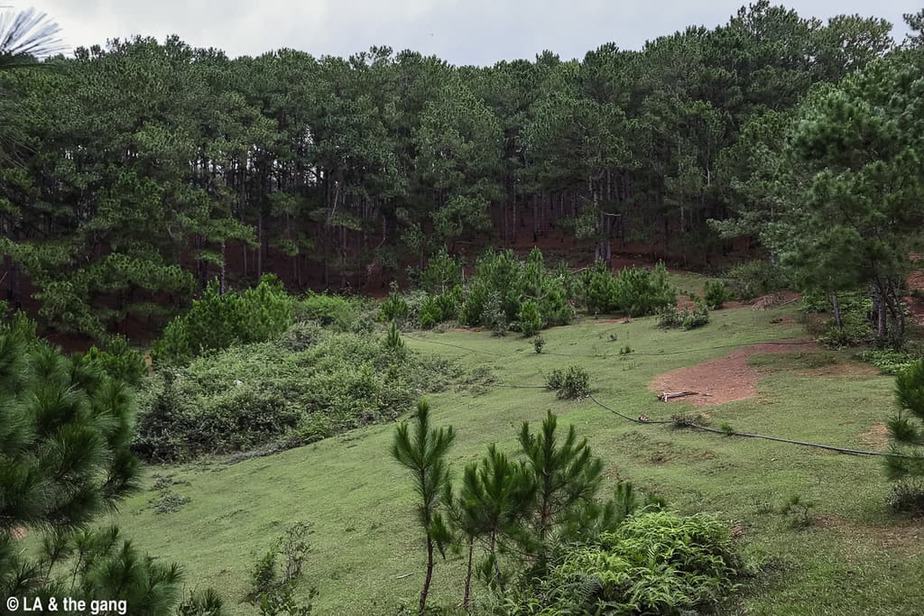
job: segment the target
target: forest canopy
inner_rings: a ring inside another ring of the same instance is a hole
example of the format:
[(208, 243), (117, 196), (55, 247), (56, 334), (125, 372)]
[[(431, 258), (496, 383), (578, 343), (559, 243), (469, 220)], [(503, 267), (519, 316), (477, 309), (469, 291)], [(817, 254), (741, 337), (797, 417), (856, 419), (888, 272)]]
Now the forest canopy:
[[(379, 46), (347, 58), (310, 55), (290, 48), (233, 60), (217, 49), (194, 49), (176, 37), (118, 40), (49, 59), (37, 67), (0, 71), (0, 222), (6, 298), (14, 308), (35, 298), (41, 321), (59, 330), (100, 338), (127, 321), (161, 323), (216, 277), (220, 286), (250, 284), (271, 271), (295, 288), (357, 285), (388, 278), (442, 248), (472, 256), (471, 243), (576, 239), (604, 261), (626, 246), (643, 246), (657, 255), (700, 265), (728, 250), (732, 237), (750, 238), (772, 252), (777, 210), (771, 200), (797, 197), (782, 179), (818, 169), (783, 153), (794, 121), (802, 128), (796, 149), (805, 156), (823, 156), (842, 143), (835, 134), (807, 130), (814, 116), (800, 107), (832, 111), (841, 80), (889, 57), (878, 70), (912, 100), (921, 82), (895, 66), (915, 66), (919, 35), (897, 45), (885, 20), (843, 15), (825, 22), (761, 1), (740, 10), (719, 28), (694, 27), (651, 41), (637, 52), (606, 44), (571, 62), (545, 51), (533, 60), (502, 61), (490, 67), (453, 66), (438, 58)], [(823, 203), (823, 191), (850, 190), (843, 178), (812, 182), (811, 203)], [(902, 158), (890, 153), (890, 173), (913, 167), (911, 143)], [(858, 77), (843, 96), (863, 96), (864, 81)], [(866, 283), (867, 276), (821, 286)], [(921, 218), (913, 208), (902, 223)]]

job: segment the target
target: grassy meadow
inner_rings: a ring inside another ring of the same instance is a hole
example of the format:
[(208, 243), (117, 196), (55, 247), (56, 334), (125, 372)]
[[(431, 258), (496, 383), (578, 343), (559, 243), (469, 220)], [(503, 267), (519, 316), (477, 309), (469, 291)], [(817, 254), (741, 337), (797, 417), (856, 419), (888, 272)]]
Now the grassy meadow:
[[(417, 351), (455, 358), (467, 367), (489, 367), (496, 383), (451, 390), (430, 397), (436, 423), (453, 425), (458, 435), (450, 457), (456, 474), (493, 442), (512, 452), (521, 422), (540, 422), (549, 409), (574, 426), (606, 463), (607, 491), (620, 479), (629, 479), (684, 512), (711, 511), (734, 524), (747, 553), (762, 567), (722, 609), (723, 614), (774, 615), (915, 614), (924, 603), (924, 586), (908, 581), (924, 579), (924, 526), (894, 516), (885, 509), (887, 486), (880, 461), (783, 444), (628, 423), (589, 401), (560, 401), (540, 386), (551, 369), (577, 363), (589, 371), (595, 397), (628, 415), (664, 418), (691, 407), (684, 403), (661, 404), (648, 386), (662, 372), (724, 356), (740, 345), (805, 337), (794, 306), (765, 310), (737, 308), (712, 312), (712, 323), (693, 331), (658, 330), (654, 318), (603, 320), (588, 319), (543, 332), (546, 352), (537, 356), (530, 341), (513, 334), (498, 338), (486, 332), (456, 330), (405, 335), (407, 345)], [(414, 497), (404, 471), (388, 456), (394, 425), (376, 425), (278, 454), (231, 463), (221, 459), (180, 466), (149, 467), (143, 490), (123, 503), (115, 519), (142, 549), (182, 564), (190, 588), (215, 587), (225, 596), (233, 614), (251, 613), (251, 607), (240, 604), (254, 559), (290, 522), (309, 521), (314, 530), (306, 580), (318, 588), (314, 613), (343, 615), (394, 614), (401, 603), (415, 604), (425, 558), (414, 517)], [(828, 352), (816, 361), (801, 355), (754, 356), (750, 363), (763, 374), (757, 398), (698, 408), (715, 427), (726, 421), (735, 429), (870, 449), (884, 449), (884, 436), (874, 428), (891, 414), (893, 378), (853, 367), (847, 355)], [(456, 606), (462, 594), (463, 557), (452, 554), (435, 571), (433, 605)], [(779, 509), (794, 494), (810, 504), (811, 524), (801, 529)], [(155, 482), (190, 501), (174, 512), (158, 513), (152, 503), (159, 495)], [(620, 356), (625, 344), (634, 351)]]

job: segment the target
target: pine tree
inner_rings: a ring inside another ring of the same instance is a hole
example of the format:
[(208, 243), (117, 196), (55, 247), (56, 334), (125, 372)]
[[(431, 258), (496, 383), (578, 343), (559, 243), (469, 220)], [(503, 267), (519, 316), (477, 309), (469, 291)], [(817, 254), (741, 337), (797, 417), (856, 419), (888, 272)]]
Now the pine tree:
[(899, 408), (899, 413), (889, 421), (888, 425), (892, 443), (892, 455), (886, 458), (886, 467), (889, 478), (893, 480), (914, 479), (924, 478), (924, 359), (917, 362), (897, 375), (896, 380), (896, 398)]
[(557, 417), (549, 412), (539, 433), (531, 434), (528, 423), (523, 424), (519, 438), (521, 449), (526, 458), (526, 467), (532, 475), (536, 485), (535, 500), (535, 511), (532, 522), (532, 527), (539, 542), (539, 550), (543, 551), (545, 542), (551, 530), (573, 507), (593, 499), (599, 489), (603, 465), (600, 459), (592, 455), (586, 439), (578, 440), (573, 426), (569, 427), (566, 437), (560, 442), (557, 433)]
[[(176, 565), (163, 565), (138, 552), (128, 541), (121, 541), (117, 529), (85, 530), (98, 516), (111, 509), (137, 485), (138, 463), (130, 450), (134, 410), (126, 385), (99, 374), (79, 359), (68, 358), (29, 335), (29, 327), (0, 327), (0, 595), (19, 596), (125, 599), (134, 614), (161, 616), (171, 613), (177, 598), (180, 574)], [(17, 543), (25, 534), (44, 532), (37, 557), (33, 557)]]
[(419, 522), (425, 534), (427, 560), (425, 577), (419, 600), (419, 613), (424, 615), (434, 568), (434, 550), (438, 549), (442, 555), (450, 536), (441, 511), (447, 493), (451, 493), (449, 472), (445, 457), (455, 437), (452, 427), (430, 428), (430, 407), (426, 400), (421, 400), (418, 404), (416, 413), (413, 419), (413, 435), (409, 422), (403, 422), (396, 430), (391, 452), (394, 459), (411, 472), (415, 490), (420, 500), (417, 508)]
[(503, 584), (497, 559), (498, 541), (505, 535), (516, 535), (523, 520), (528, 515), (536, 485), (529, 471), (520, 463), (512, 461), (492, 444), (488, 449), (488, 454), (478, 462), (466, 466), (459, 495), (454, 507), (455, 519), (467, 542), (467, 569), (463, 600), (463, 606), (468, 610), (471, 605), (471, 588), (475, 540), (485, 541), (486, 560), (482, 568), (491, 583)]

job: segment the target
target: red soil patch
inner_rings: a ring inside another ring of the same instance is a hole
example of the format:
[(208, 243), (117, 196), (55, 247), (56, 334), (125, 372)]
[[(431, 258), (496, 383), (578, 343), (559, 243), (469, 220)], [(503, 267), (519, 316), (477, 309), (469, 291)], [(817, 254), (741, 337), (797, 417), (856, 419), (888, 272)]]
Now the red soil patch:
[(694, 391), (698, 394), (675, 399), (671, 401), (690, 402), (696, 406), (713, 405), (750, 398), (757, 394), (757, 385), (762, 375), (760, 371), (748, 364), (748, 358), (755, 354), (806, 351), (817, 350), (817, 344), (809, 341), (784, 341), (776, 343), (765, 343), (739, 348), (723, 358), (712, 360), (693, 366), (674, 370), (660, 375), (653, 380), (649, 388), (658, 394), (669, 392)]

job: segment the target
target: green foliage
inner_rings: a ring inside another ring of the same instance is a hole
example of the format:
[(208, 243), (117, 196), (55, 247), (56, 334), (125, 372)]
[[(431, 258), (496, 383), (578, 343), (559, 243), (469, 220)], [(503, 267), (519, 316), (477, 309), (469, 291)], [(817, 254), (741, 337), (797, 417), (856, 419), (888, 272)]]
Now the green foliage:
[(97, 370), (105, 374), (114, 380), (124, 382), (133, 386), (138, 386), (147, 370), (142, 354), (131, 347), (124, 336), (116, 336), (110, 338), (103, 348), (93, 345), (81, 358), (81, 362), (90, 369)]
[(709, 311), (704, 300), (698, 300), (694, 306), (695, 307), (678, 310), (675, 306), (669, 306), (659, 311), (658, 316), (658, 326), (665, 329), (674, 328), (681, 328), (685, 330), (690, 330), (704, 326), (710, 322)]
[(914, 478), (897, 481), (892, 484), (887, 499), (887, 504), (892, 511), (896, 513), (903, 513), (917, 515), (924, 513), (924, 483), (918, 478)]
[(717, 310), (723, 307), (724, 304), (733, 298), (725, 282), (717, 280), (707, 280), (704, 287), (703, 298), (707, 307), (712, 310)]
[(633, 615), (652, 614), (664, 616), (713, 608), (736, 587), (735, 580), (744, 570), (727, 525), (707, 515), (682, 516), (668, 511), (638, 513), (630, 517), (614, 531), (603, 533), (598, 542), (561, 546), (552, 556), (547, 575), (522, 586), (508, 601), (508, 613), (516, 615), (543, 614), (607, 613)]
[[(84, 531), (94, 520), (110, 511), (120, 499), (137, 488), (139, 464), (129, 449), (135, 409), (127, 385), (87, 366), (81, 359), (64, 357), (48, 346), (27, 338), (21, 326), (0, 332), (0, 516), (0, 591), (6, 596), (23, 597), (65, 595), (78, 599), (113, 599), (130, 602), (136, 612), (160, 616), (171, 614), (179, 590), (180, 574), (177, 566), (158, 563), (137, 551), (129, 541), (120, 541), (117, 529)], [(42, 538), (38, 554), (20, 544), (26, 532)]]
[(753, 260), (730, 267), (725, 276), (729, 290), (734, 297), (744, 300), (748, 300), (784, 289), (789, 285), (784, 274), (779, 267), (765, 260)]
[(544, 338), (541, 334), (536, 336), (533, 340), (533, 344), (534, 350), (537, 355), (542, 353), (546, 343)]
[(581, 295), (584, 306), (591, 314), (612, 313), (622, 313), (635, 317), (654, 314), (659, 310), (676, 303), (676, 292), (668, 282), (666, 269), (661, 262), (652, 270), (633, 267), (620, 270), (615, 276), (601, 261), (581, 274)]
[(393, 354), (401, 355), (406, 352), (406, 348), (404, 342), (398, 329), (396, 323), (392, 322), (389, 328), (384, 341), (384, 346), (387, 351)]
[(434, 361), (411, 352), (395, 352), (384, 337), (330, 331), (310, 322), (294, 324), (279, 340), (239, 346), (199, 358), (182, 368), (161, 370), (145, 383), (139, 396), (140, 414), (135, 449), (146, 459), (164, 461), (191, 458), (207, 454), (231, 453), (263, 446), (289, 446), (320, 439), (353, 427), (395, 418), (409, 407), (420, 391), (438, 391), (454, 379), (459, 371), (445, 361)]
[(557, 417), (549, 412), (539, 431), (532, 433), (527, 422), (523, 424), (518, 439), (522, 453), (526, 460), (525, 465), (536, 487), (531, 519), (527, 522), (535, 541), (539, 542), (531, 548), (541, 554), (545, 554), (549, 547), (547, 542), (550, 532), (574, 513), (576, 507), (581, 507), (594, 500), (600, 485), (603, 466), (601, 459), (593, 456), (586, 439), (578, 440), (574, 426), (570, 425), (563, 440), (557, 430)]
[(205, 590), (189, 592), (178, 606), (176, 612), (176, 616), (225, 616), (224, 602), (219, 593), (210, 587)]
[(807, 501), (797, 494), (794, 494), (787, 498), (780, 508), (779, 513), (787, 518), (790, 525), (794, 528), (805, 528), (814, 524), (815, 520), (813, 513), (814, 503)]
[(579, 366), (574, 365), (567, 367), (567, 370), (556, 369), (547, 375), (546, 380), (546, 387), (551, 390), (556, 392), (556, 396), (560, 399), (581, 399), (587, 397), (590, 393), (589, 373), (583, 368)]
[(446, 249), (442, 247), (428, 262), (427, 267), (420, 272), (419, 287), (430, 294), (440, 294), (462, 285), (462, 265), (459, 259), (450, 256)]
[(902, 351), (886, 348), (882, 349), (870, 349), (860, 353), (859, 358), (872, 364), (881, 370), (883, 374), (896, 375), (904, 371), (909, 368), (920, 359), (919, 355), (906, 350)]
[(389, 294), (385, 300), (381, 303), (379, 313), (379, 320), (383, 321), (402, 322), (408, 318), (410, 313), (410, 308), (408, 302), (399, 292), (397, 286), (393, 283)]
[(462, 290), (460, 286), (456, 286), (439, 293), (426, 295), (420, 305), (418, 315), (418, 320), (420, 327), (427, 329), (431, 328), (440, 323), (457, 319), (462, 301)]
[(520, 332), (526, 337), (530, 337), (536, 335), (544, 326), (538, 303), (533, 300), (526, 300), (521, 305), (517, 316), (516, 325)]
[(127, 386), (85, 368), (79, 360), (64, 357), (51, 348), (28, 340), (18, 331), (0, 333), (0, 440), (3, 472), (0, 476), (0, 491), (4, 496), (0, 509), (0, 525), (8, 531), (19, 526), (28, 528), (49, 526), (67, 529), (81, 526), (136, 487), (138, 463), (129, 450), (135, 410)]
[(208, 350), (223, 349), (235, 344), (265, 341), (280, 335), (292, 322), (295, 303), (277, 280), (270, 276), (265, 276), (256, 287), (239, 292), (221, 293), (217, 284), (210, 284), (200, 299), (194, 300), (190, 310), (173, 320), (166, 328), (162, 337), (154, 344), (153, 353), (156, 362), (165, 365), (177, 365), (187, 362)]
[(894, 481), (924, 478), (924, 360), (919, 360), (897, 374), (895, 394), (899, 412), (889, 420), (888, 425), (892, 446), (891, 455), (886, 458), (886, 469), (888, 477)]
[(326, 327), (330, 327), (339, 331), (350, 331), (355, 325), (360, 316), (361, 308), (358, 300), (339, 296), (317, 293), (310, 293), (305, 297), (299, 300), (295, 307), (294, 312), (296, 320), (314, 320)]
[(549, 325), (560, 325), (570, 322), (574, 315), (566, 290), (566, 272), (550, 270), (545, 266), (541, 252), (535, 248), (525, 261), (517, 260), (511, 251), (495, 252), (490, 250), (479, 258), (467, 287), (460, 315), (461, 322), (466, 325), (490, 327), (496, 333), (503, 333), (511, 325), (521, 330), (520, 316), (525, 304), (530, 303), (524, 314), (527, 318), (522, 325), (531, 330), (539, 323), (543, 324), (535, 331)]
[(425, 577), (419, 600), (419, 612), (424, 615), (434, 566), (434, 547), (442, 554), (451, 537), (443, 515), (442, 508), (451, 492), (451, 485), (446, 456), (455, 438), (452, 427), (431, 429), (429, 404), (424, 400), (420, 400), (413, 418), (413, 435), (409, 423), (405, 421), (397, 427), (391, 451), (392, 457), (411, 474), (415, 491), (420, 499), (417, 506), (418, 522), (425, 537), (427, 560)]
[(297, 522), (288, 527), (282, 535), (275, 540), (269, 550), (256, 560), (251, 573), (250, 588), (245, 599), (260, 609), (261, 616), (310, 616), (312, 609), (311, 601), (317, 593), (313, 588), (308, 591), (307, 602), (300, 602), (295, 599), (295, 594), (302, 578), (305, 562), (312, 549), (308, 540), (312, 531), (309, 523)]

